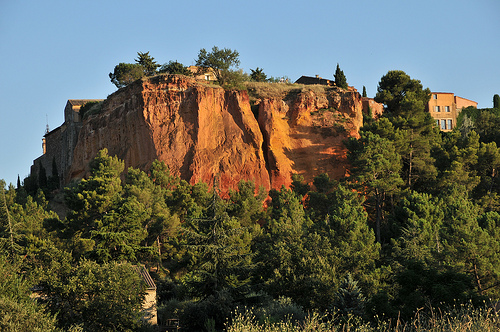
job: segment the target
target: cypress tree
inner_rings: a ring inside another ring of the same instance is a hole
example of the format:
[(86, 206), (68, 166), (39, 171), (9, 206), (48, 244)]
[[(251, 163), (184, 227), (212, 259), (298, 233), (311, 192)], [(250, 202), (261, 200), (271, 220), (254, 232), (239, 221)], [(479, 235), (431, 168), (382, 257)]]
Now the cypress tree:
[(44, 189), (48, 188), (47, 187), (47, 180), (46, 171), (44, 167), (40, 164), (38, 179), (38, 182), (39, 188)]
[(367, 97), (366, 87), (364, 86), (363, 85), (362, 97)]
[(493, 108), (500, 108), (500, 96), (497, 94), (496, 93), (493, 97)]
[(338, 62), (337, 65), (334, 77), (335, 77), (335, 84), (339, 87), (347, 90), (348, 86), (345, 74), (344, 73), (340, 68)]

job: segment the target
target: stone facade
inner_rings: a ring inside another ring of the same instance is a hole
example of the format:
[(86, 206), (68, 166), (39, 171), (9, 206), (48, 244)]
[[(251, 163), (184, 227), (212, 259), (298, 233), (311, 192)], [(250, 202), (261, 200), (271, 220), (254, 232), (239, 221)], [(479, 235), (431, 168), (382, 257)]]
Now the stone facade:
[(42, 140), (42, 146), (43, 154), (39, 158), (35, 159), (31, 167), (30, 174), (38, 176), (41, 167), (45, 168), (47, 176), (53, 175), (52, 167), (54, 160), (60, 180), (60, 186), (63, 186), (68, 175), (67, 173), (71, 165), (73, 158), (73, 152), (78, 140), (78, 135), (82, 125), (82, 120), (79, 113), (80, 108), (86, 103), (92, 101), (103, 101), (94, 99), (87, 99), (75, 100), (71, 99), (67, 101), (64, 111), (64, 116), (65, 120), (63, 124), (53, 130), (46, 133)]

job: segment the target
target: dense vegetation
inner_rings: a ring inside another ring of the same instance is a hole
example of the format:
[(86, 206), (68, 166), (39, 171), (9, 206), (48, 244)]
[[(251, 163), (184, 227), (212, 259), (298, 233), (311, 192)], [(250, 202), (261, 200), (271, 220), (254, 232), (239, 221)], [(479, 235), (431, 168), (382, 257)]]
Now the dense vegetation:
[[(471, 324), (494, 329), (498, 321), (494, 312), (475, 309), (495, 303), (500, 296), (500, 183), (497, 171), (500, 165), (499, 134), (500, 109), (463, 110), (460, 127), (449, 133), (441, 133), (424, 107), (431, 95), (419, 82), (400, 71), (391, 71), (380, 80), (376, 100), (386, 105), (386, 112), (379, 120), (366, 119), (358, 139), (353, 138), (346, 142), (351, 167), (349, 177), (334, 181), (325, 174), (318, 175), (312, 184), (304, 183), (299, 175), (295, 175), (292, 187), (266, 192), (243, 180), (226, 198), (219, 195), (217, 182), (190, 184), (170, 174), (165, 164), (155, 161), (148, 172), (132, 168), (125, 171), (123, 162), (103, 149), (90, 165), (90, 177), (59, 191), (47, 180), (27, 180), (0, 192), (0, 273), (6, 277), (0, 285), (0, 330), (20, 331), (22, 326), (31, 326), (30, 330), (56, 331), (60, 329), (76, 331), (139, 331), (151, 328), (139, 319), (144, 287), (131, 264), (143, 264), (150, 269), (158, 286), (158, 308), (160, 319), (179, 318), (184, 331), (244, 330), (295, 331), (301, 326), (303, 330), (333, 330), (332, 324), (346, 329), (402, 331), (401, 326), (425, 326), (466, 321), (459, 305), (467, 303)], [(60, 192), (68, 210), (64, 218), (52, 212), (46, 199)], [(37, 301), (28, 299), (32, 291), (40, 295)], [(436, 320), (436, 312), (444, 313), (442, 322)], [(257, 68), (254, 75), (262, 77), (262, 71)], [(283, 322), (272, 330), (271, 324)], [(419, 317), (431, 317), (421, 322)]]

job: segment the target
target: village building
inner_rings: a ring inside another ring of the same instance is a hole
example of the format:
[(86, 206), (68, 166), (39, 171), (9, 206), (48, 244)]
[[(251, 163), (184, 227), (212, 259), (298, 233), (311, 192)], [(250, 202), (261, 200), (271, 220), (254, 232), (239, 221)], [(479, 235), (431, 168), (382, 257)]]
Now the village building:
[(47, 175), (53, 174), (53, 165), (56, 166), (58, 175), (60, 180), (60, 185), (63, 185), (67, 175), (66, 173), (72, 162), (74, 149), (77, 143), (79, 132), (82, 126), (82, 120), (79, 112), (81, 107), (88, 102), (99, 102), (103, 99), (71, 99), (67, 101), (64, 111), (64, 123), (53, 130), (49, 131), (48, 125), (44, 136), (42, 139), (42, 148), (43, 154), (34, 161), (29, 174), (39, 174), (40, 168), (44, 168)]
[(209, 82), (216, 81), (217, 81), (217, 78), (213, 69), (209, 68), (205, 70), (200, 71), (200, 67), (196, 66), (193, 65), (186, 68), (194, 75), (195, 79), (209, 81)]
[(447, 132), (453, 130), (456, 126), (459, 113), (464, 108), (472, 106), (477, 108), (477, 102), (454, 95), (454, 93), (432, 92), (431, 94), (431, 98), (428, 103), (426, 109), (435, 120), (441, 131)]

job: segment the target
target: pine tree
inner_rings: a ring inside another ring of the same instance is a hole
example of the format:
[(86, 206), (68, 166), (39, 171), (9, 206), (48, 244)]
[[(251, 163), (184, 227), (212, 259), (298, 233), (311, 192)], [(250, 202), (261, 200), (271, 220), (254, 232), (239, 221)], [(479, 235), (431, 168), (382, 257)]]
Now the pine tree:
[(73, 240), (75, 255), (84, 255), (102, 262), (117, 260), (126, 260), (135, 261), (139, 252), (146, 250), (141, 244), (147, 235), (144, 223), (149, 219), (150, 215), (144, 205), (134, 196), (124, 196), (120, 177), (124, 167), (124, 163), (116, 157), (108, 156), (107, 149), (102, 149), (90, 164), (90, 175), (88, 179), (84, 179), (74, 187), (66, 190), (65, 197), (66, 204), (71, 210), (66, 218), (62, 235)]
[(152, 76), (156, 73), (157, 69), (160, 65), (156, 63), (156, 62), (153, 57), (149, 55), (149, 51), (144, 53), (140, 52), (137, 53), (139, 58), (135, 59), (136, 63), (142, 66), (144, 71), (145, 76)]
[(228, 215), (226, 205), (214, 188), (211, 194), (211, 201), (201, 218), (188, 218), (183, 225), (183, 237), (195, 263), (192, 267), (192, 272), (186, 279), (194, 296), (204, 298), (213, 295), (217, 296), (226, 291), (234, 295), (244, 293), (245, 286), (249, 283), (250, 261), (250, 243), (247, 230), (241, 226), (237, 219)]
[(431, 154), (432, 147), (439, 146), (441, 138), (434, 119), (425, 110), (425, 106), (430, 98), (430, 91), (427, 87), (425, 90), (419, 80), (411, 79), (404, 71), (388, 71), (379, 83), (375, 100), (385, 105), (384, 117), (388, 118), (396, 130), (399, 130), (398, 139), (395, 143), (396, 150), (401, 156), (403, 161), (402, 176), (409, 188), (423, 188), (436, 177), (437, 171), (434, 165), (435, 160)]
[(359, 286), (357, 281), (353, 279), (350, 273), (348, 273), (342, 282), (336, 294), (334, 304), (333, 302), (333, 307), (337, 309), (341, 314), (347, 318), (352, 315), (360, 317), (364, 317), (364, 312), (365, 304), (366, 300)]
[(348, 141), (348, 157), (352, 165), (351, 172), (349, 179), (354, 185), (359, 185), (359, 190), (364, 191), (367, 198), (367, 204), (373, 202), (375, 213), (375, 226), (377, 241), (381, 242), (381, 224), (383, 217), (383, 210), (386, 197), (397, 191), (399, 187), (404, 184), (399, 174), (401, 169), (401, 157), (396, 152), (393, 142), (369, 131), (361, 131), (359, 140), (352, 138)]
[(362, 95), (362, 97), (367, 97), (367, 93), (366, 88), (367, 87), (363, 86)]

